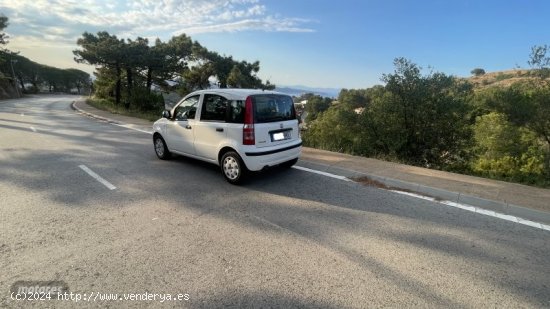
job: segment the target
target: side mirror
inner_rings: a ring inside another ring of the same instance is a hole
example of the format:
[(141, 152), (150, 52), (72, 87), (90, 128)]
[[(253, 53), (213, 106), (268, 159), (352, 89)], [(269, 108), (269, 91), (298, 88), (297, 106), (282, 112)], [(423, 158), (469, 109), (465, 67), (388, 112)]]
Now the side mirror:
[(164, 110), (162, 114), (162, 117), (165, 118), (169, 119), (171, 118), (171, 114), (169, 110)]

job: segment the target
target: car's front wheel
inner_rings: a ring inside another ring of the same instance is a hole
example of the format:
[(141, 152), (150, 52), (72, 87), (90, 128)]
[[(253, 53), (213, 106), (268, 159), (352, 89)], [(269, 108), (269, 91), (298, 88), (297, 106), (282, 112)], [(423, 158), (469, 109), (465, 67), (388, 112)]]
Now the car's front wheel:
[(166, 144), (163, 138), (159, 135), (155, 135), (153, 139), (154, 146), (155, 152), (158, 158), (162, 160), (166, 160), (170, 158), (171, 157), (171, 153), (168, 149)]
[(234, 184), (238, 184), (242, 182), (245, 178), (248, 171), (241, 158), (235, 151), (230, 151), (225, 153), (222, 157), (220, 161), (220, 165), (222, 173), (225, 178), (229, 183)]

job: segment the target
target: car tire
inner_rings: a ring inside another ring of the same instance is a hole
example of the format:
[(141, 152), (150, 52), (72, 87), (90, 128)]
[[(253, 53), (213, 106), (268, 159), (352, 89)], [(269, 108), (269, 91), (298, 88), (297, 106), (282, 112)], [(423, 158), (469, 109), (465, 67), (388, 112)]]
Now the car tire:
[(155, 135), (153, 139), (154, 149), (156, 154), (158, 158), (162, 160), (166, 160), (171, 158), (171, 153), (168, 148), (165, 141), (164, 140), (160, 135)]
[(245, 165), (240, 156), (236, 152), (232, 151), (227, 151), (222, 157), (220, 161), (220, 165), (221, 171), (225, 179), (230, 183), (235, 185), (241, 183), (246, 177), (248, 173), (248, 170)]
[(298, 158), (294, 159), (293, 159), (289, 161), (282, 163), (280, 166), (284, 168), (290, 168), (295, 165), (298, 161)]

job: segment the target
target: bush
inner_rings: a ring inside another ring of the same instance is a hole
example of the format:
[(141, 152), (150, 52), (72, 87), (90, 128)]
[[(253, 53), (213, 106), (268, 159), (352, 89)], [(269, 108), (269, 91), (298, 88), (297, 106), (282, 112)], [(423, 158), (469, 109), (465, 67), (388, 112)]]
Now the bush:
[(478, 118), (474, 127), (474, 135), (476, 146), (477, 157), (472, 164), (472, 170), (480, 175), (493, 178), (537, 184), (543, 184), (547, 182), (547, 177), (546, 154), (539, 139), (535, 133), (524, 127), (519, 127), (510, 122), (504, 114), (493, 112)]
[(480, 76), (485, 74), (486, 73), (484, 69), (480, 68), (476, 68), (471, 71), (472, 76), (473, 75), (476, 76)]
[(165, 105), (163, 96), (159, 93), (150, 92), (145, 88), (137, 88), (133, 90), (132, 95), (129, 102), (129, 106), (134, 109), (138, 111), (145, 112), (156, 112), (161, 113), (164, 109)]

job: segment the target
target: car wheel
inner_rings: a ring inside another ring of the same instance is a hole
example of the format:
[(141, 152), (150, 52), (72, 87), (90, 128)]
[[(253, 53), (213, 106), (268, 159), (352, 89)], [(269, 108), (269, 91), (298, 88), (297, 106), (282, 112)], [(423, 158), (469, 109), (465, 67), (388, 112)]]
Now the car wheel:
[(298, 158), (294, 159), (293, 159), (289, 161), (283, 163), (280, 165), (284, 168), (290, 168), (295, 165), (298, 161)]
[(154, 144), (155, 153), (159, 159), (166, 160), (170, 158), (171, 157), (171, 153), (168, 149), (166, 144), (164, 140), (160, 135), (156, 135), (153, 140)]
[(233, 151), (229, 151), (224, 154), (221, 159), (220, 164), (221, 170), (223, 175), (228, 182), (232, 184), (238, 184), (242, 182), (245, 178), (248, 171), (241, 158), (237, 153)]

